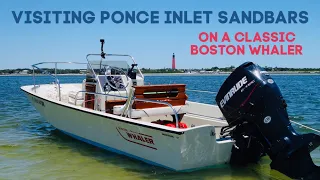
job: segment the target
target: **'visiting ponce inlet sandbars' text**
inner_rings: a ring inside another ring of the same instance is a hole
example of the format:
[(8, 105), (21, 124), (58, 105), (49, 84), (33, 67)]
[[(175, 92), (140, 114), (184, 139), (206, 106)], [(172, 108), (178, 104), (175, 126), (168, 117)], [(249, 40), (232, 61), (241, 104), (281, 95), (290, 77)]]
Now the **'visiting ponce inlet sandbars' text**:
[(143, 24), (147, 23), (152, 24), (157, 24), (161, 23), (166, 24), (207, 24), (217, 22), (221, 24), (304, 24), (308, 23), (308, 12), (304, 11), (217, 11), (160, 11), (102, 11), (98, 12), (88, 11), (12, 11), (14, 21), (18, 24), (76, 24), (91, 24), (96, 21), (102, 24), (106, 23), (123, 24)]

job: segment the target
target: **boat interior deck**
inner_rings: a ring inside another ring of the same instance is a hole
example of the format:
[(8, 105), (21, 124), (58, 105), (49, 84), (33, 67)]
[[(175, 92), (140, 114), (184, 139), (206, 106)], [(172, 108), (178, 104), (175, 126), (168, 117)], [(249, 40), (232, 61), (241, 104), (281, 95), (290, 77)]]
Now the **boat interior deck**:
[[(151, 85), (135, 86), (132, 96), (139, 99), (144, 99), (156, 101), (162, 101), (171, 104), (172, 108), (165, 104), (152, 103), (152, 102), (137, 101), (129, 102), (128, 99), (119, 97), (83, 93), (80, 91), (95, 92), (98, 87), (93, 84), (87, 84), (85, 81), (81, 84), (60, 84), (61, 101), (66, 103), (112, 114), (121, 116), (125, 116), (138, 121), (154, 123), (175, 127), (175, 116), (172, 107), (176, 112), (178, 116), (178, 120), (180, 128), (190, 128), (205, 125), (214, 125), (217, 136), (220, 132), (221, 127), (228, 125), (220, 111), (218, 107), (214, 105), (204, 104), (195, 102), (187, 101), (188, 97), (185, 92), (186, 90), (184, 84), (163, 85)], [(44, 93), (47, 98), (57, 99), (59, 97), (56, 84), (52, 84), (48, 85), (41, 85), (41, 88), (37, 88), (38, 93)], [(108, 92), (109, 95), (128, 96), (131, 94), (127, 89), (123, 91), (112, 91)], [(129, 107), (128, 103), (132, 103), (125, 113), (126, 104)]]

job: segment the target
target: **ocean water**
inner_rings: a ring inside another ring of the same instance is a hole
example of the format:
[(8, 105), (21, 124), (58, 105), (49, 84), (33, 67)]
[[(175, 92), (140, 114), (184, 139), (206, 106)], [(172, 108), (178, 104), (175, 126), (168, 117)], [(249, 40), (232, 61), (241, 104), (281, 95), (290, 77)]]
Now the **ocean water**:
[[(190, 173), (178, 173), (158, 167), (151, 166), (142, 162), (128, 158), (124, 156), (109, 152), (73, 139), (61, 133), (45, 121), (33, 107), (20, 89), (20, 86), (33, 84), (32, 76), (0, 76), (0, 179), (121, 179), (198, 179), (202, 180), (217, 179), (288, 179), (287, 177), (269, 168), (270, 159), (265, 157), (257, 164), (248, 165), (247, 167), (237, 168), (233, 168), (227, 165), (221, 166), (214, 168), (202, 170)], [(272, 76), (280, 88), (288, 104), (288, 111), (291, 119), (298, 122), (312, 127), (316, 129), (320, 129), (320, 75), (274, 75)], [(219, 76), (146, 76), (146, 84), (185, 83), (188, 89), (194, 89), (217, 92), (219, 88), (227, 76), (223, 75)], [(194, 92), (188, 92), (189, 100), (206, 103), (215, 104), (214, 99), (216, 94), (206, 94)], [(61, 83), (74, 83), (79, 82), (84, 78), (81, 76), (62, 76), (60, 79)], [(320, 165), (320, 151), (318, 147), (312, 154), (315, 163)], [(50, 77), (43, 76), (37, 78), (37, 83), (48, 83), (53, 81)], [(311, 132), (296, 126), (293, 127), (300, 132)]]

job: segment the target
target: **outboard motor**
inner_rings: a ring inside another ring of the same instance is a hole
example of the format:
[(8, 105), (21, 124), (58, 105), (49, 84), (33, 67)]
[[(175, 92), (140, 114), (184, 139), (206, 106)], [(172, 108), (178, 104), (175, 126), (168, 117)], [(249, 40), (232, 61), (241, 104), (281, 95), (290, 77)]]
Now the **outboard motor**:
[(268, 154), (271, 160), (272, 160), (270, 167), (292, 178), (298, 179), (320, 179), (320, 168), (313, 163), (310, 153), (312, 151), (320, 145), (320, 136), (312, 133), (306, 134), (300, 134), (295, 131), (291, 125), (286, 108), (287, 104), (274, 80), (259, 66), (251, 62), (246, 62), (235, 69), (222, 85), (216, 97), (216, 101), (218, 105), (229, 125), (221, 130), (221, 136), (231, 136), (235, 141), (230, 162), (232, 164), (244, 164), (258, 161), (262, 155)]

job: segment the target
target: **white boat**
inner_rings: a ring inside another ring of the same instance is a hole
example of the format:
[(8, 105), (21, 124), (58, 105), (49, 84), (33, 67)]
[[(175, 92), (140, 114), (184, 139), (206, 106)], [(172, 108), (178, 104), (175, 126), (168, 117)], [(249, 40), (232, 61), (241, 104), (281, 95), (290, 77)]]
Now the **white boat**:
[[(176, 171), (191, 171), (212, 166), (229, 163), (235, 143), (233, 136), (226, 136), (225, 132), (221, 132), (222, 127), (228, 127), (228, 123), (220, 109), (232, 98), (229, 91), (228, 99), (222, 97), (223, 103), (219, 106), (188, 101), (186, 84), (145, 85), (144, 78), (132, 56), (119, 54), (107, 54), (103, 52), (103, 40), (101, 54), (87, 54), (87, 76), (82, 82), (75, 84), (64, 84), (59, 82), (57, 74), (53, 75), (55, 82), (50, 84), (34, 84), (21, 87), (33, 105), (47, 121), (60, 131), (77, 139), (104, 149), (131, 157), (153, 165), (164, 167)], [(107, 61), (111, 57), (120, 57), (132, 59), (133, 63), (130, 68), (126, 61)], [(235, 83), (233, 94), (244, 84), (248, 88), (249, 82)], [(32, 66), (34, 70), (41, 69), (37, 66), (46, 63), (39, 63)], [(91, 57), (101, 57), (98, 61), (90, 60)], [(56, 65), (65, 62), (48, 62)]]

